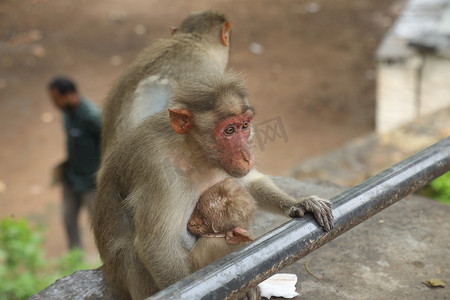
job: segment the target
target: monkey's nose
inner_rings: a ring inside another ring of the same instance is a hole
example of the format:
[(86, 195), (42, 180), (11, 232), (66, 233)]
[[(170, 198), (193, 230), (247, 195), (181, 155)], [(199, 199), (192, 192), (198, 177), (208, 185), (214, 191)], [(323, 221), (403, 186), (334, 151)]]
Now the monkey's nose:
[(254, 157), (250, 151), (245, 151), (242, 153), (242, 157), (243, 159), (247, 164), (249, 168), (252, 168), (254, 163)]
[(248, 163), (251, 161), (251, 155), (248, 153), (247, 152), (243, 152), (242, 155), (244, 160)]

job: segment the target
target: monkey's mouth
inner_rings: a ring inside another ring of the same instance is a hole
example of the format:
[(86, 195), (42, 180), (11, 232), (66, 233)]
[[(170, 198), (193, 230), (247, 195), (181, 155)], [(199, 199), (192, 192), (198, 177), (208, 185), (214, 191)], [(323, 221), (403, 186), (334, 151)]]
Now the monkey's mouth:
[(252, 168), (244, 168), (246, 169), (240, 168), (235, 168), (237, 169), (228, 170), (227, 173), (231, 176), (236, 178), (240, 178), (243, 177), (248, 174), (251, 169)]

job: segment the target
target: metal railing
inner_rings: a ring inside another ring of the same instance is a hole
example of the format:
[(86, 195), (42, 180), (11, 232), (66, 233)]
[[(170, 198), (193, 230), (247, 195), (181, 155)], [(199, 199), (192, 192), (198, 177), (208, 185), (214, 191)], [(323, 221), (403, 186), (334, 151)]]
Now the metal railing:
[(254, 286), (350, 229), (411, 193), (416, 191), (443, 174), (450, 170), (450, 136), (440, 142), (397, 164), (373, 177), (331, 199), (335, 218), (335, 227), (331, 232), (325, 233), (309, 215), (299, 219), (293, 219), (234, 252), (150, 297), (149, 299), (222, 299), (236, 296)]

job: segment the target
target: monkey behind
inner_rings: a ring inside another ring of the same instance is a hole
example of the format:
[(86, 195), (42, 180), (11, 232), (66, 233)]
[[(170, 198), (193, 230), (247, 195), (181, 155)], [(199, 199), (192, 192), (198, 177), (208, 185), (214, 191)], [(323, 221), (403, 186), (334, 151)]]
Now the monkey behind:
[(212, 71), (222, 74), (227, 64), (229, 52), (230, 24), (222, 13), (211, 11), (193, 13), (183, 20), (178, 29), (172, 29), (172, 35), (168, 38), (158, 40), (139, 54), (137, 58), (120, 77), (111, 90), (106, 100), (103, 115), (104, 129), (102, 133), (102, 153), (106, 152), (110, 146), (124, 133), (133, 128), (149, 116), (166, 108), (170, 97), (175, 87), (190, 77)]

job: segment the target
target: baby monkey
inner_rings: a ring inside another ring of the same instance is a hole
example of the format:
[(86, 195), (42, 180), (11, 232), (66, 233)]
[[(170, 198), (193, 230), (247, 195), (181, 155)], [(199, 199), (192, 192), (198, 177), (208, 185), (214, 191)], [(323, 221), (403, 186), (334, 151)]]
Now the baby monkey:
[(203, 267), (222, 257), (241, 246), (242, 244), (253, 240), (246, 229), (251, 225), (256, 207), (255, 199), (234, 179), (228, 178), (221, 182), (216, 184), (202, 194), (187, 225), (189, 232), (200, 237), (194, 247), (190, 252), (191, 256), (191, 266), (194, 271)]

